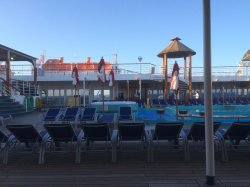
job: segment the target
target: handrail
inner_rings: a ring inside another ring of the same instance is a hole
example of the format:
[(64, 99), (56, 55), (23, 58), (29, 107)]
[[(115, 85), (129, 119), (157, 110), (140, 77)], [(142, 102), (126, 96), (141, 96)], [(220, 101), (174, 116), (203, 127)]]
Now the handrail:
[(0, 81), (1, 79), (3, 84), (1, 84), (1, 89), (0, 87), (1, 93), (1, 95), (6, 95), (4, 94), (9, 95), (11, 95), (11, 85), (8, 85), (6, 80), (1, 77), (0, 76)]
[[(3, 84), (2, 84), (0, 89), (1, 91), (1, 95), (5, 95), (3, 94), (9, 95), (13, 95), (15, 93), (19, 92), (19, 94), (28, 96), (32, 95), (31, 93), (33, 89), (33, 93), (36, 94), (38, 89), (38, 86), (30, 82), (26, 81), (19, 80), (13, 79), (11, 79), (12, 84), (8, 85), (6, 80), (4, 78), (0, 77), (0, 80), (2, 80)], [(25, 92), (25, 88), (28, 88), (28, 92)], [(15, 92), (12, 91), (14, 90)]]

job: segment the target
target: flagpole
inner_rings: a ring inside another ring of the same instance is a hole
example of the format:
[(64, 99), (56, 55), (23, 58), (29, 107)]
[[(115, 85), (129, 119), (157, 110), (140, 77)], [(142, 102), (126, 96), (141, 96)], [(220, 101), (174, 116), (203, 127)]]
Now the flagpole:
[(102, 83), (102, 112), (104, 112), (104, 83)]
[(85, 101), (86, 103), (85, 99), (86, 95), (85, 96), (86, 92), (85, 94), (86, 91), (85, 88), (86, 90), (86, 81), (85, 83), (86, 79), (85, 81), (86, 77), (84, 73), (83, 86), (83, 107), (85, 107)]
[(176, 101), (176, 118), (178, 121), (178, 103), (177, 98), (178, 90), (175, 91)]
[(75, 108), (76, 106), (76, 84), (75, 87), (75, 93), (74, 97), (75, 101)]

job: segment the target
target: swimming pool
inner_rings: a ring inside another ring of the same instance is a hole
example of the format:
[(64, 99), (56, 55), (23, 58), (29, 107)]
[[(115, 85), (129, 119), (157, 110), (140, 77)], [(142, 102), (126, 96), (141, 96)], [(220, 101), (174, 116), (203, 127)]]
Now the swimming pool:
[[(249, 116), (250, 114), (250, 105), (213, 105), (213, 114), (216, 115), (242, 115)], [(202, 111), (204, 111), (204, 106), (201, 105), (197, 106), (182, 106), (182, 105), (177, 108), (180, 110), (187, 110), (189, 114), (197, 114)], [(174, 114), (175, 114), (176, 110), (176, 107), (174, 106), (169, 106), (171, 107), (166, 107), (166, 112), (168, 112)]]
[[(250, 105), (214, 105), (213, 108), (213, 114), (217, 116), (214, 120), (215, 121), (226, 123), (230, 123), (234, 121), (240, 120), (241, 121), (250, 121), (250, 109)], [(153, 125), (160, 121), (175, 121), (177, 120), (176, 115), (176, 107), (174, 106), (168, 106), (170, 107), (165, 107), (165, 112), (162, 116), (157, 113), (157, 108), (141, 108), (139, 109), (137, 114), (136, 115), (136, 119), (141, 119), (148, 125)], [(199, 112), (204, 111), (204, 106), (184, 106), (180, 105), (182, 106), (178, 106), (178, 110), (187, 110), (188, 114), (197, 115), (199, 115)], [(192, 122), (197, 121), (204, 121), (204, 118), (193, 118), (189, 117), (191, 118), (178, 118), (179, 121), (184, 121), (186, 125), (190, 125)], [(234, 117), (229, 118), (231, 117), (229, 116), (237, 116), (235, 115), (248, 116), (249, 118), (243, 118), (237, 119)], [(219, 118), (218, 116), (224, 116), (223, 118)], [(229, 117), (224, 117), (227, 116)]]

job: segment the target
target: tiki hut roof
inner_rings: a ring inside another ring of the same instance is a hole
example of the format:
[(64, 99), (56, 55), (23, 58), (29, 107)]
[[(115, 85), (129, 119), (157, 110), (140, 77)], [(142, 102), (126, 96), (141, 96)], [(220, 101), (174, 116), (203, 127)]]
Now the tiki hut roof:
[(181, 39), (177, 37), (170, 40), (173, 42), (168, 46), (164, 49), (164, 50), (160, 52), (157, 56), (163, 58), (165, 53), (166, 55), (167, 53), (167, 58), (179, 58), (183, 57), (192, 56), (196, 54), (197, 53), (179, 41)]
[(245, 54), (242, 59), (241, 61), (250, 61), (250, 48)]

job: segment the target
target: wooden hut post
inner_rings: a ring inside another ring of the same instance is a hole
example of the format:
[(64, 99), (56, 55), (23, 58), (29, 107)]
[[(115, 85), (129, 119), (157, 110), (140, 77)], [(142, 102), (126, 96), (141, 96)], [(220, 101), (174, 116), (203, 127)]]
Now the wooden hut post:
[(193, 57), (189, 56), (189, 99), (193, 98), (192, 97), (192, 58)]
[(33, 65), (34, 69), (33, 67), (34, 71), (34, 75), (33, 73), (34, 77), (34, 83), (37, 84), (37, 72), (36, 61), (34, 61), (36, 60), (32, 61)]
[(165, 78), (164, 93), (164, 98), (166, 101), (169, 97), (168, 90), (168, 69), (167, 58), (167, 54), (164, 54), (164, 55), (163, 59), (165, 63), (165, 68), (164, 66), (165, 70)]
[(186, 81), (186, 67), (187, 69), (186, 64), (186, 57), (184, 57), (184, 78)]

